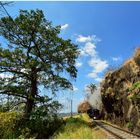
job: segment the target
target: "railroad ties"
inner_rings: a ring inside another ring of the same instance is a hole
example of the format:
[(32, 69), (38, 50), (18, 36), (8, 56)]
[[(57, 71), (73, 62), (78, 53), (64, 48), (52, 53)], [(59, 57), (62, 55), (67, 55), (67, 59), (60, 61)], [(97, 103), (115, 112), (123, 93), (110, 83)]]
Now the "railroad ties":
[(139, 135), (133, 133), (126, 130), (124, 130), (118, 127), (114, 126), (112, 126), (112, 125), (99, 120), (96, 120), (95, 123), (101, 128), (112, 135), (112, 137), (119, 139), (139, 139), (140, 137)]

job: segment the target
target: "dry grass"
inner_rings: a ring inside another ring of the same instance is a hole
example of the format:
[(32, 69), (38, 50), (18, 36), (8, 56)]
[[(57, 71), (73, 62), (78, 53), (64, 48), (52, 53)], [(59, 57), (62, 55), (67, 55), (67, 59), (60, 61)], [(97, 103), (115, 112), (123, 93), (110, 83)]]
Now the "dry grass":
[(123, 65), (125, 66), (128, 65), (136, 65), (135, 61), (131, 58), (131, 59), (126, 60)]
[(82, 115), (77, 115), (72, 118), (66, 118), (65, 120), (66, 124), (59, 130), (60, 131), (56, 133), (53, 138), (58, 139), (100, 139), (107, 138), (107, 135), (95, 125), (96, 124), (91, 123), (91, 119), (89, 118), (87, 114), (80, 114)]

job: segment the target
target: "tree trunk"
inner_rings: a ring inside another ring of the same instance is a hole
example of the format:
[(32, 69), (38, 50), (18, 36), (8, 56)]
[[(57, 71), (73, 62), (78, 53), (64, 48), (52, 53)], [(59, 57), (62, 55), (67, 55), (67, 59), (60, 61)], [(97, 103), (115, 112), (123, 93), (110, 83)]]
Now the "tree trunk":
[(35, 102), (35, 97), (37, 94), (37, 73), (35, 68), (32, 68), (31, 81), (31, 89), (27, 99), (25, 111), (25, 116), (28, 120), (30, 116), (34, 106)]

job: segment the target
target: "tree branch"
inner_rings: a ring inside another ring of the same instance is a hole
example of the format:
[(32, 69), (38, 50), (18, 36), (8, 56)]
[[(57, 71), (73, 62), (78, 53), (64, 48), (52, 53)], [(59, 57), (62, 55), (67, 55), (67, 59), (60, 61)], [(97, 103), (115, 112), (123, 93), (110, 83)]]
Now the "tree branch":
[[(27, 97), (23, 95), (19, 94), (12, 93), (11, 91), (5, 91), (7, 90), (3, 91), (0, 91), (0, 94), (10, 95), (19, 97), (27, 99)], [(11, 92), (11, 93), (10, 94), (10, 92)]]

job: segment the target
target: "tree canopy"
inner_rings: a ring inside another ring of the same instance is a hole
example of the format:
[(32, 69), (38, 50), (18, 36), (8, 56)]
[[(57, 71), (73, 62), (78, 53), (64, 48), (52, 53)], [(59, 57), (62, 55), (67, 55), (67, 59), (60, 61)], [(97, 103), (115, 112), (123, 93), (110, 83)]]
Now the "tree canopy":
[(30, 114), (32, 111), (35, 103), (40, 102), (45, 102), (45, 97), (40, 95), (39, 90), (39, 86), (42, 85), (46, 88), (51, 88), (54, 92), (60, 88), (64, 89), (69, 88), (73, 85), (71, 83), (65, 75), (66, 74), (75, 79), (77, 75), (77, 70), (75, 66), (76, 59), (79, 53), (78, 51), (78, 47), (69, 40), (65, 40), (59, 36), (61, 30), (61, 26), (53, 26), (51, 22), (46, 19), (43, 13), (43, 11), (39, 10), (34, 11), (34, 10), (29, 11), (25, 10), (20, 10), (20, 14), (14, 19), (10, 17), (4, 17), (0, 19), (0, 36), (4, 37), (7, 41), (7, 46), (0, 46), (0, 75), (1, 73), (0, 82), (0, 94), (5, 94), (14, 96), (19, 97), (26, 102), (25, 114)]

